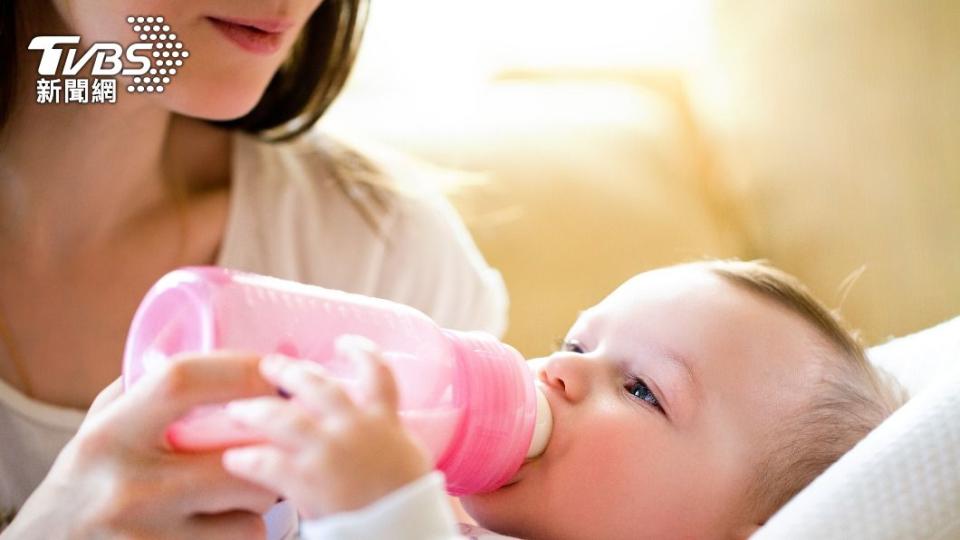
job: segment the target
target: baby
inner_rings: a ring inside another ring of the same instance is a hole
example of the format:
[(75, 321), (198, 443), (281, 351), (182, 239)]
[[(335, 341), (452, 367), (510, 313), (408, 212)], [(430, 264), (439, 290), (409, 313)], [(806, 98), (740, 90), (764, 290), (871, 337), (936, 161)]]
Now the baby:
[[(894, 411), (904, 399), (867, 361), (861, 345), (793, 278), (761, 262), (711, 261), (658, 269), (635, 276), (580, 316), (555, 354), (530, 362), (553, 410), (554, 431), (544, 455), (525, 463), (509, 483), (494, 492), (463, 497), (464, 508), (480, 526), (500, 534), (524, 538), (746, 538), (780, 507)], [(452, 511), (444, 504), (441, 473), (433, 473), (425, 453), (401, 426), (396, 413), (396, 390), (390, 373), (368, 344), (341, 348), (366, 366), (371, 399), (359, 406), (312, 364), (269, 356), (260, 363), (264, 377), (298, 399), (262, 398), (235, 403), (228, 411), (238, 420), (266, 434), (268, 443), (225, 451), (223, 464), (232, 473), (280, 492), (300, 509), (304, 537), (455, 538)]]

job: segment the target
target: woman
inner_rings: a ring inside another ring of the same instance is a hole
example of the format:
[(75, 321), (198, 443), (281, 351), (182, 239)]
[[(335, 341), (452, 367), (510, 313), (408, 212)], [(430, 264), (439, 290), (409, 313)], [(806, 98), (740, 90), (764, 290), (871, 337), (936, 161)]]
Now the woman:
[[(391, 299), (419, 307), (446, 326), (502, 332), (506, 296), (498, 274), (486, 266), (458, 218), (441, 197), (421, 190), (401, 188), (384, 163), (376, 163), (313, 131), (308, 131), (342, 87), (361, 35), (366, 7), (365, 0), (289, 0), (284, 2), (17, 0), (0, 3), (0, 262), (0, 510), (11, 524), (3, 537), (93, 537), (117, 535), (234, 539), (262, 533), (261, 515), (275, 500), (276, 495), (230, 477), (219, 465), (218, 455), (179, 455), (168, 452), (162, 441), (163, 426), (195, 405), (270, 391), (256, 373), (256, 358), (218, 355), (187, 358), (152, 381), (121, 395), (116, 385), (99, 392), (118, 376), (125, 334), (139, 299), (160, 275), (182, 265), (217, 264)], [(162, 92), (126, 92), (128, 78), (118, 75), (116, 104), (38, 104), (39, 52), (27, 47), (36, 35), (82, 36), (78, 58), (95, 42), (134, 43), (138, 37), (131, 24), (140, 15), (160, 17), (189, 53)]]

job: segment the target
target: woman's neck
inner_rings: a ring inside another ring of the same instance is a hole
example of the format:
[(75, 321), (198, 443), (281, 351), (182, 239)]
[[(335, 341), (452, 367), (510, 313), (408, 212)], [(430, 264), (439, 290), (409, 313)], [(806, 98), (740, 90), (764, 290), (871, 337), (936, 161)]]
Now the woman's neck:
[(118, 86), (116, 104), (38, 104), (36, 98), (36, 57), (28, 56), (25, 43), (20, 60), (19, 85), (12, 115), (3, 130), (0, 146), (0, 245), (5, 253), (23, 257), (33, 264), (47, 266), (82, 258), (85, 253), (103, 252), (105, 246), (136, 229), (136, 225), (173, 204), (174, 191), (228, 175), (229, 134), (199, 121), (169, 113), (148, 96), (129, 94)]
[(144, 107), (136, 111), (119, 105), (49, 105), (23, 102), (6, 129), (9, 135), (0, 153), (0, 232), (18, 242), (63, 253), (87, 244), (107, 242), (114, 232), (168, 199), (164, 176), (164, 149), (170, 122), (169, 112)]
[(84, 252), (99, 252), (120, 237), (134, 234), (153, 218), (184, 202), (176, 197), (230, 185), (231, 134), (198, 120), (149, 109), (125, 113), (92, 108), (72, 115), (51, 109), (34, 114), (25, 111), (21, 120), (14, 117), (9, 133), (16, 134), (0, 148), (0, 245), (20, 253), (28, 249), (31, 259), (40, 264), (62, 262), (84, 256)]

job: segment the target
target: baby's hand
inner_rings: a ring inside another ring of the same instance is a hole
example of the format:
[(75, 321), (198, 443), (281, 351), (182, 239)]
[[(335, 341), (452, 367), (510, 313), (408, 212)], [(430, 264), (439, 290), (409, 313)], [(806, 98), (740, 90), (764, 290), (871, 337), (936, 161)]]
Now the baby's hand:
[(337, 341), (337, 351), (359, 364), (362, 382), (368, 390), (363, 404), (354, 403), (339, 383), (328, 378), (318, 364), (275, 356), (267, 356), (260, 362), (260, 370), (265, 378), (292, 396), (290, 400), (271, 397), (234, 402), (227, 409), (231, 417), (261, 433), (267, 439), (266, 443), (227, 450), (223, 455), (223, 465), (231, 473), (281, 493), (291, 500), (305, 518), (314, 519), (337, 512), (359, 509), (426, 474), (431, 468), (427, 454), (402, 426), (397, 413), (397, 391), (394, 378), (372, 343), (362, 338), (351, 336)]

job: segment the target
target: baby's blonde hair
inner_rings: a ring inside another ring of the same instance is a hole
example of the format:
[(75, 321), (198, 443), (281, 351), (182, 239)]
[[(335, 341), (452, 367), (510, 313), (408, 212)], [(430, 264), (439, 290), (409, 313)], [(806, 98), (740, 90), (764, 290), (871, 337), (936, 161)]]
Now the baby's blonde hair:
[(771, 433), (747, 495), (748, 511), (757, 522), (763, 522), (864, 437), (906, 401), (906, 394), (896, 382), (869, 362), (858, 336), (846, 330), (841, 318), (814, 298), (798, 279), (761, 261), (717, 260), (696, 264), (738, 286), (788, 308), (812, 325), (824, 338), (828, 349), (839, 353), (839, 357), (818, 358), (825, 366), (823, 377), (811, 391), (811, 398), (797, 415), (780, 423), (776, 433)]

